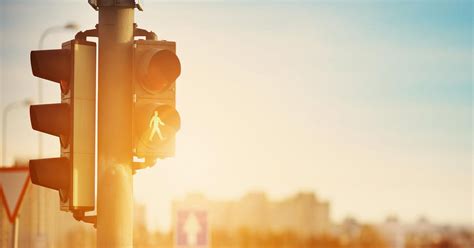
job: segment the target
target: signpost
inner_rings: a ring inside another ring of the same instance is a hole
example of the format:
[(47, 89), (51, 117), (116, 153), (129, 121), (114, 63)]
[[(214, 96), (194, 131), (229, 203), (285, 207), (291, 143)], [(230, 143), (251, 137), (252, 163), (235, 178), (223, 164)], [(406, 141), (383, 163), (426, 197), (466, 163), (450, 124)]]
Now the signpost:
[(206, 210), (200, 209), (186, 208), (188, 209), (178, 209), (176, 213), (175, 234), (175, 248), (205, 248), (209, 247), (209, 229), (208, 214)]
[(5, 207), (9, 221), (13, 224), (13, 234), (12, 232), (13, 247), (18, 247), (18, 239), (19, 219), (18, 214), (20, 207), (28, 186), (30, 178), (29, 173), (29, 168), (25, 166), (26, 167), (4, 167), (0, 168), (0, 194), (2, 202)]

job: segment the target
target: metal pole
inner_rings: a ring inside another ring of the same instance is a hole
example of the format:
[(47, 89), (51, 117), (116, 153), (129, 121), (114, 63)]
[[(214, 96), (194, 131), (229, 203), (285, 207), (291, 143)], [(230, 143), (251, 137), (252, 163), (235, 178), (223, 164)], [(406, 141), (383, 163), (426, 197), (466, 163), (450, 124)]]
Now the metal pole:
[(7, 144), (6, 146), (7, 140), (7, 117), (9, 112), (14, 108), (18, 106), (19, 106), (19, 102), (15, 102), (8, 105), (7, 105), (3, 111), (2, 120), (2, 166), (6, 166), (7, 161), (6, 150)]
[(18, 248), (18, 242), (19, 226), (19, 217), (18, 215), (15, 219), (13, 226), (12, 239), (12, 244), (13, 248)]
[(0, 167), (2, 166), (6, 166), (7, 160), (7, 149), (6, 151), (7, 145), (7, 127), (8, 113), (15, 108), (23, 105), (25, 106), (29, 106), (32, 102), (31, 100), (27, 99), (24, 100), (19, 102), (14, 102), (9, 104), (4, 108), (2, 116), (2, 164)]
[(132, 70), (134, 3), (127, 7), (105, 6), (99, 6), (99, 71), (98, 94), (98, 175), (97, 224), (97, 247), (133, 247), (133, 182), (131, 165), (132, 147), (131, 123), (132, 119)]
[(3, 117), (2, 120), (2, 167), (5, 166), (6, 166), (6, 142), (7, 122), (7, 118), (6, 118), (9, 111), (8, 110), (8, 106), (7, 106), (4, 111), (3, 115), (1, 116)]
[[(25, 101), (18, 102), (14, 102), (9, 104), (4, 108), (2, 116), (2, 165), (0, 165), (0, 167), (6, 166), (7, 152), (6, 148), (7, 146), (7, 117), (9, 112), (16, 107), (20, 107), (22, 104), (27, 106), (31, 104), (32, 102), (28, 99), (23, 100)], [(14, 248), (18, 248), (18, 230), (19, 226), (18, 219), (20, 217), (17, 217), (13, 225), (12, 240), (12, 244)], [(2, 223), (0, 226), (0, 230), (2, 237), (3, 235), (3, 230), (4, 226)], [(1, 242), (2, 246), (6, 243)]]

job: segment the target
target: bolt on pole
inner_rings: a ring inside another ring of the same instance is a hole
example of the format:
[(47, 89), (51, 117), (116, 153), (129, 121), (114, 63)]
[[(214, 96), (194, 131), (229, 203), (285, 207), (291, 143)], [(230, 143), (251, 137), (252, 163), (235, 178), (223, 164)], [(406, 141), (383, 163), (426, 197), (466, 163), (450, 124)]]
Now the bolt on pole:
[(134, 9), (135, 5), (133, 0), (126, 4), (122, 0), (119, 6), (115, 5), (119, 1), (102, 1), (109, 2), (107, 6), (98, 5), (99, 19), (98, 32), (99, 36), (98, 95), (98, 168), (97, 173), (98, 177), (97, 216), (97, 247), (133, 247), (133, 182), (131, 165), (132, 151), (132, 89)]

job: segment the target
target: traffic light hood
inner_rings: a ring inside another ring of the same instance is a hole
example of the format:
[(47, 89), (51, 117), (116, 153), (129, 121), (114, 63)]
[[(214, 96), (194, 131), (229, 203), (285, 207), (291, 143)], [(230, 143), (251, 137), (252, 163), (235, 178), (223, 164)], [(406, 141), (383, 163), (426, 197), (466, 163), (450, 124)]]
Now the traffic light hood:
[(30, 160), (29, 165), (30, 174), (33, 185), (34, 184), (61, 191), (63, 191), (59, 193), (65, 194), (69, 188), (69, 182), (70, 166), (69, 162), (67, 158), (62, 157), (60, 158), (54, 158), (42, 159)]
[(32, 127), (34, 130), (46, 133), (59, 137), (63, 147), (66, 147), (69, 141), (70, 131), (70, 109), (68, 104), (59, 103), (55, 104), (31, 105), (30, 108), (30, 120)]
[(70, 77), (71, 67), (71, 54), (70, 50), (64, 49), (56, 49), (54, 50), (45, 50), (31, 51), (30, 55), (30, 59), (33, 75), (41, 78), (56, 82), (61, 84), (61, 88), (63, 92), (67, 89)]

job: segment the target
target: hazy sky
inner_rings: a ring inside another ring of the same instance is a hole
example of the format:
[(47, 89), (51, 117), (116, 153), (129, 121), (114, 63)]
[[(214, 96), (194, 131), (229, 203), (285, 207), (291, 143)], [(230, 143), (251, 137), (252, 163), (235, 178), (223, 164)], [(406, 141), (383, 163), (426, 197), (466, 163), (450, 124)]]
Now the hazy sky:
[[(253, 190), (266, 191), (272, 200), (278, 200), (302, 190), (315, 191), (319, 198), (330, 201), (333, 220), (339, 221), (349, 214), (365, 221), (381, 221), (386, 215), (396, 213), (404, 221), (412, 221), (422, 214), (438, 222), (473, 222), (472, 115), (472, 3), (468, 1), (317, 1), (260, 2), (236, 1), (162, 3), (149, 0), (145, 2), (145, 11), (135, 13), (139, 27), (155, 31), (160, 38), (177, 41), (177, 49), (182, 65), (182, 74), (177, 83), (177, 105), (182, 117), (182, 129), (177, 136), (177, 158), (161, 161), (154, 167), (139, 172), (134, 176), (135, 199), (147, 205), (150, 225), (166, 229), (170, 221), (170, 200), (184, 196), (188, 192), (202, 192), (211, 199), (233, 199)], [(1, 105), (37, 95), (37, 80), (30, 74), (29, 51), (37, 48), (40, 35), (48, 27), (74, 21), (84, 29), (92, 28), (97, 23), (97, 13), (84, 1), (0, 1), (1, 49)], [(37, 153), (37, 135), (30, 127), (27, 108), (20, 108), (9, 114), (8, 141), (8, 161), (12, 163), (14, 157), (35, 157)], [(59, 48), (61, 43), (73, 37), (72, 31), (50, 34), (45, 41), (45, 48)], [(59, 102), (59, 85), (45, 82), (47, 102)], [(48, 157), (58, 154), (59, 143), (54, 137), (46, 140)]]

